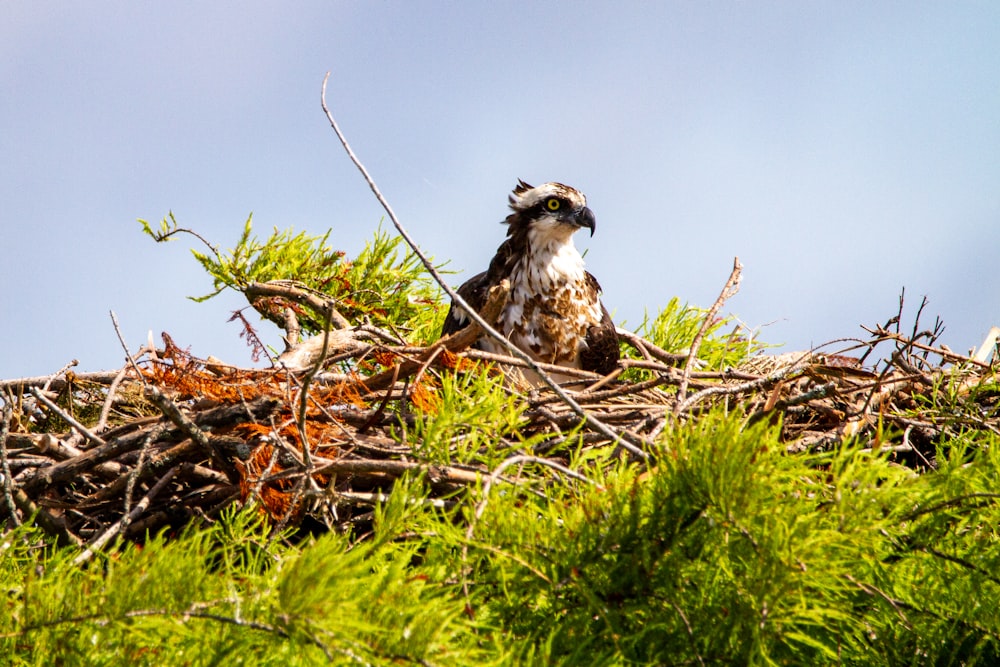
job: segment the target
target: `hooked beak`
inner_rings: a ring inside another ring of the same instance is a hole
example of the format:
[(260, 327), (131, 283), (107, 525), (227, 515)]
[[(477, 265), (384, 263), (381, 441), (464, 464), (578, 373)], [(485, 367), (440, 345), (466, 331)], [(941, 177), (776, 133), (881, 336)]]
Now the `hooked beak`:
[(573, 219), (576, 225), (580, 227), (587, 227), (590, 231), (590, 236), (593, 236), (596, 226), (596, 219), (594, 213), (588, 207), (584, 207), (576, 212)]

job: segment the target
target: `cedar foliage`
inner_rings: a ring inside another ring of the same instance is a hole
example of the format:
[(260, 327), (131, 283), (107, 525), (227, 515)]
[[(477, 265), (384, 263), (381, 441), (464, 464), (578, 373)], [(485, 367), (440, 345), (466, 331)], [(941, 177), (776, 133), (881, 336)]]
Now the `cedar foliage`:
[[(408, 405), (387, 393), (388, 414), (374, 426), (406, 446), (406, 458), (428, 464), (371, 483), (372, 500), (362, 508), (339, 506), (336, 530), (309, 530), (297, 520), (320, 511), (313, 505), (287, 521), (262, 492), (181, 527), (170, 523), (147, 535), (134, 535), (81, 564), (79, 546), (57, 546), (52, 533), (3, 505), (7, 522), (0, 543), (0, 580), (7, 582), (0, 612), (0, 653), (12, 664), (382, 664), (755, 664), (950, 665), (995, 664), (1000, 658), (999, 442), (994, 371), (958, 362), (934, 368), (925, 360), (906, 358), (917, 379), (848, 431), (830, 427), (838, 409), (845, 414), (873, 377), (889, 377), (878, 365), (847, 370), (834, 399), (812, 390), (840, 366), (815, 364), (791, 377), (798, 393), (790, 398), (782, 377), (671, 419), (666, 414), (675, 399), (669, 382), (628, 399), (635, 404), (662, 399), (662, 423), (647, 461), (594, 437), (571, 415), (539, 427), (545, 398), (508, 389), (502, 375), (459, 356), (424, 374), (426, 395)], [(233, 251), (196, 255), (220, 290), (281, 277), (336, 298), (350, 319), (378, 326), (392, 323), (411, 346), (431, 342), (445, 311), (414, 259), (381, 231), (353, 263), (328, 247), (328, 238), (276, 231), (266, 242), (252, 238), (249, 223)], [(646, 341), (670, 353), (682, 353), (699, 328), (704, 312), (673, 301), (639, 329)], [(721, 385), (743, 379), (725, 374), (762, 348), (719, 320), (700, 349), (704, 374), (717, 373)], [(70, 431), (55, 413), (13, 399), (4, 396), (7, 455), (34, 432)], [(164, 388), (202, 378), (186, 395), (201, 394), (222, 383), (249, 400), (248, 387), (267, 387), (247, 374), (212, 382), (203, 365), (180, 354), (157, 372)], [(380, 361), (347, 358), (330, 363), (344, 372), (372, 377), (395, 362), (395, 353)], [(112, 423), (124, 424), (156, 410), (139, 396), (118, 406)], [(90, 425), (98, 419), (92, 405), (70, 392), (59, 403)], [(443, 484), (433, 465), (481, 473), (473, 484)], [(665, 373), (646, 364), (628, 368), (623, 383), (635, 385)], [(303, 331), (322, 332), (323, 314), (296, 305)], [(179, 230), (172, 219), (149, 233), (167, 238)], [(295, 443), (294, 415), (288, 415), (281, 436)], [(518, 457), (524, 458), (495, 479), (488, 474)], [(368, 401), (340, 392), (338, 406)], [(542, 464), (557, 461), (576, 476)], [(342, 479), (317, 476), (332, 489)], [(899, 444), (917, 443), (917, 458)], [(315, 456), (347, 456), (317, 448)], [(288, 501), (289, 487), (271, 487)]]

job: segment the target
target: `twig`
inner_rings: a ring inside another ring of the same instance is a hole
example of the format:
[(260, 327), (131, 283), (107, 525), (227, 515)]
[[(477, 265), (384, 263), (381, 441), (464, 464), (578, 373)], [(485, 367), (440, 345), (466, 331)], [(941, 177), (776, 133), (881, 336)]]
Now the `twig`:
[(680, 414), (707, 397), (714, 395), (726, 395), (739, 394), (758, 389), (772, 384), (783, 379), (794, 372), (802, 370), (801, 361), (812, 357), (812, 351), (804, 352), (800, 359), (787, 366), (758, 379), (735, 385), (709, 387), (690, 396), (683, 400), (679, 401), (674, 410), (675, 414)]
[[(477, 349), (470, 349), (463, 352), (465, 357), (472, 359), (480, 360), (524, 368), (530, 368), (530, 365), (519, 358), (507, 355), (492, 353)], [(558, 372), (568, 377), (577, 378), (584, 381), (596, 381), (604, 378), (600, 374), (590, 371), (565, 367), (536, 361), (537, 366), (547, 372)]]
[[(333, 460), (317, 459), (318, 466), (313, 473), (317, 475), (340, 473), (362, 474), (371, 473), (389, 475), (397, 477), (409, 472), (418, 472), (426, 474), (429, 481), (436, 483), (476, 484), (482, 477), (482, 473), (444, 465), (393, 460), (355, 459)], [(301, 471), (283, 471), (272, 476), (266, 481), (274, 481), (298, 476)]]
[[(68, 460), (84, 454), (82, 450), (62, 441), (53, 434), (45, 433), (38, 440), (36, 446), (40, 453), (61, 460)], [(93, 470), (102, 475), (113, 477), (121, 473), (121, 465), (113, 462), (105, 462), (95, 465)]]
[[(479, 325), (473, 322), (461, 330), (442, 338), (429, 348), (425, 348), (419, 360), (407, 360), (391, 368), (363, 380), (364, 387), (370, 392), (392, 387), (399, 379), (405, 379), (418, 372), (424, 365), (437, 356), (442, 348), (454, 353), (465, 350), (477, 340), (481, 332)], [(491, 288), (485, 305), (482, 312), (487, 318), (491, 317), (495, 319), (500, 313), (509, 298), (510, 284), (505, 280), (501, 284)]]
[(154, 497), (171, 481), (180, 467), (174, 467), (165, 474), (145, 495), (130, 512), (87, 545), (86, 549), (73, 560), (73, 565), (79, 565), (89, 560), (106, 543), (121, 532), (132, 521), (148, 508)]
[(48, 398), (40, 391), (34, 387), (30, 387), (29, 391), (36, 399), (40, 401), (57, 414), (64, 420), (85, 437), (97, 446), (103, 446), (107, 444), (105, 441), (79, 422), (73, 417)]
[(726, 301), (738, 292), (742, 274), (742, 265), (736, 256), (730, 276), (715, 302), (706, 314), (703, 323), (691, 344), (687, 358), (685, 362), (677, 394), (678, 400), (674, 409), (674, 414), (679, 415), (684, 404), (690, 375), (693, 369), (702, 341), (713, 323), (718, 312)]
[(212, 445), (209, 436), (201, 429), (197, 423), (182, 413), (177, 405), (167, 397), (156, 387), (150, 387), (146, 394), (168, 419), (172, 422), (185, 434), (201, 446), (205, 453), (231, 477), (235, 474), (230, 463), (221, 456)]
[(41, 391), (48, 391), (50, 387), (51, 382), (57, 378), (57, 377), (62, 376), (71, 368), (76, 367), (79, 363), (78, 359), (73, 359), (62, 368), (56, 373), (50, 376), (48, 380), (43, 387)]
[(333, 299), (315, 292), (304, 286), (286, 281), (269, 281), (265, 283), (255, 282), (249, 283), (243, 290), (246, 297), (252, 303), (256, 298), (267, 297), (279, 297), (288, 299), (307, 306), (320, 313), (328, 314), (331, 321), (340, 329), (349, 329), (353, 325), (335, 308)]
[(638, 351), (648, 360), (655, 358), (667, 364), (675, 365), (686, 361), (689, 355), (685, 354), (676, 354), (667, 352), (650, 341), (632, 332), (620, 327), (616, 327), (616, 332), (620, 339), (624, 340)]
[(125, 353), (127, 364), (117, 374), (111, 383), (97, 423), (93, 430), (100, 432), (105, 429), (114, 401), (118, 387), (127, 375), (127, 369), (130, 365), (143, 385), (147, 385), (146, 378), (141, 372), (132, 355), (124, 338), (115, 312), (112, 309), (109, 313), (118, 339)]
[[(0, 389), (7, 389), (20, 391), (29, 387), (44, 387), (44, 391), (53, 390), (61, 390), (70, 384), (68, 380), (51, 375), (16, 378), (8, 380), (0, 380)], [(91, 382), (101, 384), (110, 384), (120, 371), (99, 371), (74, 374), (75, 381)]]
[(124, 496), (124, 501), (123, 516), (119, 530), (124, 532), (131, 520), (130, 513), (132, 508), (131, 506), (135, 485), (140, 476), (143, 474), (150, 445), (153, 441), (152, 434), (143, 440), (142, 446), (139, 452), (139, 458), (132, 471), (128, 474)]
[(323, 340), (322, 349), (317, 359), (303, 379), (299, 392), (299, 401), (296, 424), (302, 448), (303, 455), (307, 470), (307, 477), (312, 480), (313, 463), (306, 426), (309, 389), (313, 379), (322, 367), (327, 355), (327, 346), (330, 334), (330, 330), (334, 309), (331, 303), (323, 311), (325, 318), (323, 332)]
[(0, 464), (2, 464), (3, 488), (3, 494), (10, 518), (15, 525), (21, 525), (13, 495), (13, 480), (8, 459), (7, 440), (10, 422), (13, 414), (13, 409), (8, 401), (4, 401), (0, 408)]
[(869, 330), (869, 332), (881, 337), (879, 342), (891, 340), (903, 343), (905, 347), (908, 347), (939, 355), (943, 361), (948, 361), (954, 363), (966, 363), (976, 365), (981, 369), (986, 370), (990, 368), (990, 364), (974, 356), (972, 357), (931, 345), (924, 344), (900, 334), (895, 333), (882, 329), (878, 328), (874, 331)]
[[(433, 278), (451, 298), (453, 303), (462, 309), (472, 321), (481, 327), (482, 331), (505, 348), (514, 356), (528, 364), (531, 369), (584, 420), (593, 428), (603, 433), (613, 440), (620, 441), (623, 447), (642, 459), (649, 459), (649, 454), (635, 444), (628, 442), (623, 434), (618, 433), (585, 411), (527, 354), (511, 343), (508, 339), (498, 332), (448, 284), (402, 225), (391, 206), (385, 198), (365, 167), (357, 157), (327, 106), (326, 99), (326, 88), (330, 74), (328, 71), (323, 81), (321, 96), (321, 105), (332, 127), (349, 157), (358, 169), (397, 230)], [(650, 443), (640, 440), (639, 444), (647, 447)]]
[[(113, 326), (119, 341), (126, 355), (126, 359), (135, 372), (138, 378), (144, 385), (148, 383), (138, 367), (125, 341), (115, 312), (112, 309), (109, 313), (113, 323)], [(115, 379), (113, 385), (120, 381), (118, 379), (124, 372), (124, 368)], [(139, 351), (141, 355), (142, 350)]]
[[(127, 375), (127, 366), (121, 369), (118, 374), (109, 386), (107, 394), (97, 423), (94, 428), (95, 431), (104, 431), (107, 425), (114, 402), (118, 387)], [(146, 379), (139, 373), (140, 378), (145, 385)]]

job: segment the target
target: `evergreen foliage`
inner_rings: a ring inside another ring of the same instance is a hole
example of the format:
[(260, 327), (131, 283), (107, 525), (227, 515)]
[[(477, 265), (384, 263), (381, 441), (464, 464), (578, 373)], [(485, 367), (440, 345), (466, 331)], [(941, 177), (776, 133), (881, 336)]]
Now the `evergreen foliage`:
[[(244, 224), (243, 232), (232, 249), (221, 251), (190, 230), (180, 227), (171, 212), (155, 230), (147, 221), (139, 220), (144, 232), (158, 242), (170, 241), (179, 233), (193, 234), (208, 247), (208, 252), (192, 250), (194, 257), (213, 280), (213, 292), (192, 299), (205, 302), (228, 288), (243, 292), (251, 283), (264, 283), (275, 280), (291, 282), (335, 299), (342, 314), (352, 321), (368, 321), (409, 330), (414, 320), (425, 322), (423, 314), (437, 302), (437, 290), (417, 257), (407, 249), (402, 251), (400, 237), (392, 236), (378, 228), (371, 239), (353, 260), (347, 259), (343, 251), (333, 249), (329, 244), (330, 231), (320, 236), (275, 228), (267, 239), (263, 241), (253, 234), (251, 214)], [(304, 310), (298, 314), (303, 331), (311, 334), (322, 333), (324, 320), (321, 314)], [(437, 333), (421, 328), (417, 336), (431, 336)]]
[[(914, 411), (930, 411), (955, 434), (937, 443), (936, 467), (920, 472), (896, 463), (891, 452), (847, 439), (827, 451), (788, 453), (777, 424), (750, 419), (738, 409), (707, 411), (695, 419), (674, 422), (657, 436), (653, 464), (637, 463), (610, 449), (587, 448), (571, 429), (558, 452), (577, 477), (528, 461), (520, 466), (517, 485), (498, 478), (440, 501), (429, 493), (434, 480), (404, 476), (375, 508), (371, 531), (291, 540), (289, 534), (274, 535), (254, 505), (178, 535), (152, 534), (142, 545), (122, 544), (87, 565), (76, 565), (77, 547), (58, 547), (33, 524), (11, 527), (0, 538), (0, 580), (6, 583), (0, 614), (0, 652), (11, 665), (208, 664), (302, 665), (321, 664), (802, 665), (990, 665), (1000, 660), (1000, 437), (974, 417), (986, 393), (997, 391), (991, 382), (970, 392), (944, 389)], [(277, 231), (264, 243), (252, 238), (249, 220), (234, 250), (195, 255), (220, 289), (281, 277), (350, 301), (360, 318), (382, 318), (418, 340), (432, 339), (443, 315), (429, 281), (396, 239), (379, 232), (357, 259), (348, 262), (321, 237)], [(481, 464), (492, 470), (538, 443), (524, 428), (524, 405), (496, 373), (444, 373), (432, 398), (398, 429), (422, 460), (458, 465)], [(641, 332), (669, 352), (683, 352), (698, 331), (701, 311), (671, 301)], [(721, 320), (711, 329), (700, 358), (711, 368), (723, 368), (759, 349), (759, 344), (725, 332)], [(171, 218), (149, 234), (164, 239), (180, 230)], [(303, 318), (314, 332), (322, 320)]]
[[(707, 311), (682, 303), (674, 296), (651, 321), (647, 315), (637, 330), (640, 335), (670, 353), (685, 354), (703, 323)], [(766, 346), (754, 338), (747, 338), (738, 326), (733, 326), (732, 318), (719, 318), (709, 324), (706, 338), (699, 350), (699, 359), (706, 369), (719, 370), (736, 365), (746, 358), (763, 350)], [(730, 332), (724, 331), (731, 326)]]

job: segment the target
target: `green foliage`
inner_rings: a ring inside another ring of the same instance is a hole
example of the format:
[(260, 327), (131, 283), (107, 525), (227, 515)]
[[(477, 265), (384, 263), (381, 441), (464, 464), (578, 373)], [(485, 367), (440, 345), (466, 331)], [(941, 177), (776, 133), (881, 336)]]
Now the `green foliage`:
[(935, 474), (918, 477), (878, 455), (849, 446), (822, 457), (787, 456), (773, 429), (743, 427), (736, 418), (716, 414), (663, 435), (668, 451), (654, 470), (639, 478), (633, 466), (621, 465), (600, 481), (601, 486), (549, 491), (548, 501), (518, 494), (495, 498), (475, 531), (483, 548), (476, 573), (476, 598), (482, 612), (518, 636), (521, 659), (562, 664), (697, 664), (723, 662), (738, 664), (965, 664), (997, 657), (1000, 610), (997, 527), (1000, 515), (996, 496), (970, 495), (1000, 474), (994, 443), (976, 446), (972, 461), (945, 471), (946, 492)]
[(442, 375), (440, 388), (430, 409), (418, 412), (413, 431), (406, 435), (406, 440), (413, 443), (415, 451), (422, 459), (441, 463), (484, 464), (491, 469), (504, 458), (517, 453), (504, 444), (503, 437), (516, 434), (518, 427), (525, 425), (522, 416), (525, 405), (518, 395), (513, 393), (493, 376), (486, 373), (449, 374)]
[[(83, 567), (72, 564), (72, 551), (39, 549), (40, 535), (32, 527), (13, 530), (3, 538), (0, 571), (7, 583), (7, 603), (0, 608), (0, 653), (10, 665), (209, 664), (311, 665), (331, 661), (337, 664), (395, 664), (399, 663), (482, 664), (487, 655), (463, 612), (463, 603), (454, 593), (408, 571), (417, 545), (381, 539), (352, 547), (345, 536), (330, 534), (301, 549), (270, 540), (250, 513), (232, 515), (211, 528), (189, 531), (179, 539), (152, 538), (143, 548), (129, 547), (101, 563)], [(394, 526), (401, 523), (419, 500), (419, 485), (413, 486), (415, 497), (407, 499), (404, 484), (392, 509)]]
[[(252, 234), (252, 216), (248, 217), (240, 237), (233, 248), (222, 252), (193, 232), (179, 227), (171, 213), (155, 231), (147, 221), (139, 220), (144, 232), (158, 242), (166, 241), (181, 232), (193, 234), (208, 246), (209, 252), (192, 251), (193, 255), (213, 280), (213, 291), (193, 300), (206, 301), (228, 288), (243, 291), (252, 283), (287, 281), (334, 299), (339, 312), (352, 322), (370, 322), (381, 325), (388, 324), (403, 330), (416, 329), (415, 340), (420, 341), (437, 335), (437, 330), (430, 331), (435, 324), (440, 328), (440, 319), (434, 306), (437, 301), (437, 290), (421, 262), (409, 249), (403, 250), (401, 237), (390, 235), (379, 228), (355, 259), (348, 259), (343, 251), (333, 249), (329, 244), (330, 231), (320, 236), (275, 229), (265, 241)], [(303, 331), (314, 334), (323, 331), (323, 315), (304, 309), (299, 318)]]
[[(686, 354), (704, 322), (707, 310), (683, 304), (674, 296), (651, 322), (647, 316), (636, 332), (671, 354)], [(718, 318), (711, 323), (697, 355), (705, 364), (704, 370), (722, 370), (729, 366), (733, 366), (764, 349), (765, 345), (752, 338), (747, 338), (741, 331), (741, 327), (733, 324), (732, 318)], [(727, 334), (722, 330), (731, 326), (732, 330)]]
[(913, 416), (921, 421), (933, 424), (948, 434), (960, 435), (984, 428), (986, 421), (995, 417), (1000, 411), (1000, 390), (995, 373), (970, 375), (967, 368), (957, 365), (947, 373), (933, 375), (931, 391), (913, 394)]

